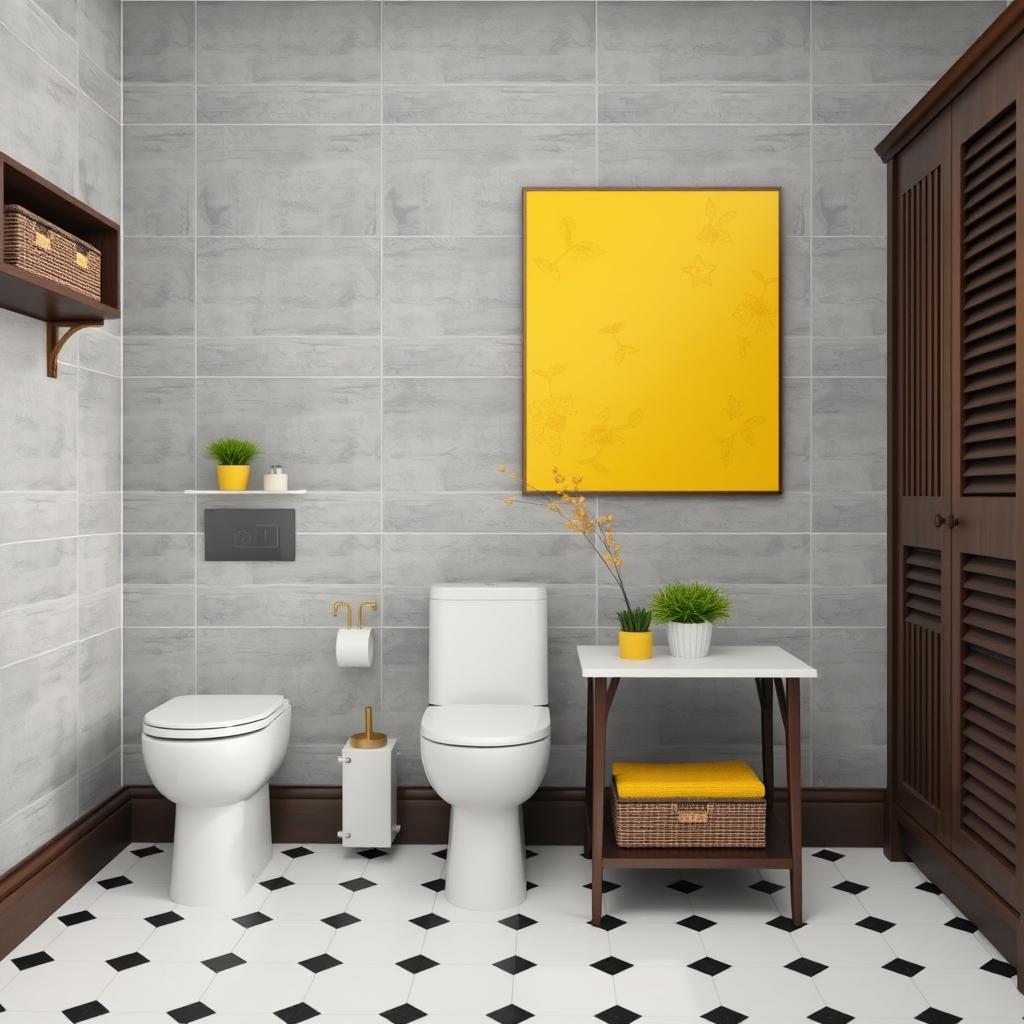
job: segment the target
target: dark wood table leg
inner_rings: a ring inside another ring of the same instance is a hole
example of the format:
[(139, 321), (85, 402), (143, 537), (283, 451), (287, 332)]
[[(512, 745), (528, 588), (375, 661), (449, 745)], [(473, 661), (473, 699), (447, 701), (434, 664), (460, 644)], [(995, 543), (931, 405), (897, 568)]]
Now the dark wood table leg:
[(583, 856), (587, 858), (591, 857), (591, 819), (593, 795), (593, 771), (592, 758), (593, 736), (593, 701), (594, 681), (587, 679), (587, 704), (585, 774), (585, 814), (583, 848)]
[(592, 785), (590, 808), (592, 877), (592, 925), (600, 925), (603, 906), (603, 869), (605, 805), (605, 753), (607, 730), (607, 681), (603, 679), (591, 679), (589, 683), (592, 693), (592, 729), (590, 766)]
[(800, 694), (800, 683), (798, 678), (791, 678), (786, 681), (785, 714), (787, 789), (791, 859), (791, 918), (796, 926), (803, 926), (802, 887), (802, 792), (801, 759)]
[(771, 680), (757, 679), (756, 684), (761, 711), (762, 778), (765, 788), (766, 800), (769, 812), (773, 804), (774, 784), (774, 754), (773, 721), (774, 707)]

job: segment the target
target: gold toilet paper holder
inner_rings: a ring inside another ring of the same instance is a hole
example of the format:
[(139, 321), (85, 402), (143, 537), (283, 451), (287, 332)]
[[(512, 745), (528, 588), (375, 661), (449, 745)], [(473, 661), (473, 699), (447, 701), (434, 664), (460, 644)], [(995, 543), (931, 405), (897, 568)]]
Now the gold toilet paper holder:
[(387, 735), (373, 731), (373, 715), (371, 706), (366, 706), (364, 710), (364, 732), (354, 734), (349, 738), (349, 742), (354, 749), (377, 749), (386, 746), (388, 739)]
[[(350, 603), (343, 601), (335, 601), (332, 606), (332, 616), (337, 617), (339, 609), (343, 607), (347, 610), (347, 624), (346, 628), (353, 629), (353, 611)], [(357, 622), (357, 628), (363, 629), (363, 609), (368, 608), (373, 611), (379, 610), (379, 602), (375, 600), (362, 602), (358, 607)]]

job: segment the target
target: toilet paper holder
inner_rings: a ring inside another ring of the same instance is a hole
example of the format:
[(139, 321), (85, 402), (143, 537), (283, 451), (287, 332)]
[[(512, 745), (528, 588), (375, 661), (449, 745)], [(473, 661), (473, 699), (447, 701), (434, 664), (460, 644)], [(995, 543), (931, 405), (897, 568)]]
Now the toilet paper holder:
[[(350, 603), (343, 601), (335, 601), (332, 606), (332, 616), (337, 617), (340, 608), (344, 607), (347, 612), (347, 629), (353, 629), (353, 610)], [(357, 624), (356, 628), (363, 629), (363, 609), (368, 608), (372, 611), (377, 611), (380, 603), (376, 600), (362, 602), (358, 605)]]

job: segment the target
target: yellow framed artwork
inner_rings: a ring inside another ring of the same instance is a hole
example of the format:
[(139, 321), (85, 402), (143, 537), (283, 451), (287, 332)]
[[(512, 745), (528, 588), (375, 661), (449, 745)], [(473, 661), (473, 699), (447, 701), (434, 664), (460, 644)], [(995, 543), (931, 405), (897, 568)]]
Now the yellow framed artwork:
[(524, 349), (523, 449), (524, 491), (551, 490), (553, 468), (582, 479), (583, 491), (609, 493), (780, 492), (780, 366), (780, 189), (682, 189), (526, 188), (523, 195)]

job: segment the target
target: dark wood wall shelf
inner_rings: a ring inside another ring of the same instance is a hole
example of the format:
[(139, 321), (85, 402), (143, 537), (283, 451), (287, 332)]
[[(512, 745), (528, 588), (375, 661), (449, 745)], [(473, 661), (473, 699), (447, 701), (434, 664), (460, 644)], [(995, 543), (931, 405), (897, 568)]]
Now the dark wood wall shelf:
[[(0, 152), (0, 214), (5, 205), (18, 204), (96, 247), (101, 253), (101, 298), (98, 302), (58, 283), (0, 260), (0, 307), (47, 323), (47, 376), (56, 377), (60, 349), (75, 333), (83, 328), (101, 326), (106, 320), (119, 318), (119, 228), (117, 224), (6, 155)], [(0, 215), (0, 255), (3, 250), (3, 219)]]

